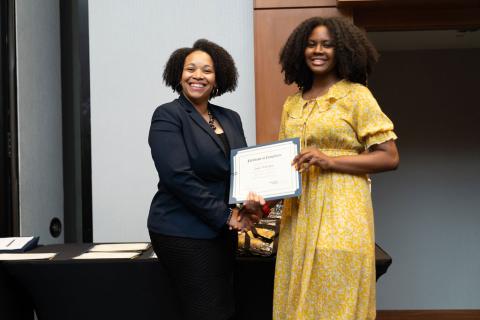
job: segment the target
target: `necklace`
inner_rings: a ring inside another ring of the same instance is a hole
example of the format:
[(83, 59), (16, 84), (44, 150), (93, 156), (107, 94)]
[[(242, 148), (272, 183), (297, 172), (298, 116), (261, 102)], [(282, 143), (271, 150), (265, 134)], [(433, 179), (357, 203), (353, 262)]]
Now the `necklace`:
[(208, 112), (209, 119), (208, 123), (211, 128), (215, 131), (217, 129), (214, 123), (215, 119), (213, 115), (209, 109), (207, 109), (207, 114)]

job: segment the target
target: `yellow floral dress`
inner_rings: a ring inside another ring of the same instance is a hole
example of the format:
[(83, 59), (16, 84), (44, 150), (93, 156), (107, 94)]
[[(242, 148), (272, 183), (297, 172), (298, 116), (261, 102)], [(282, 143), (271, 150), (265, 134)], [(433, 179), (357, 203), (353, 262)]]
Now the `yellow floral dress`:
[[(375, 249), (372, 205), (367, 175), (356, 175), (322, 170), (315, 166), (302, 173), (302, 195), (298, 198), (285, 199), (276, 264), (273, 319), (351, 320), (374, 319), (376, 314), (375, 295)], [(300, 92), (287, 98), (284, 106), (279, 137), (280, 139), (300, 137), (302, 148), (313, 146), (330, 156), (357, 155), (373, 145), (396, 138), (392, 123), (381, 110), (370, 91), (365, 86), (342, 80), (332, 86), (326, 94), (314, 100), (305, 101)]]

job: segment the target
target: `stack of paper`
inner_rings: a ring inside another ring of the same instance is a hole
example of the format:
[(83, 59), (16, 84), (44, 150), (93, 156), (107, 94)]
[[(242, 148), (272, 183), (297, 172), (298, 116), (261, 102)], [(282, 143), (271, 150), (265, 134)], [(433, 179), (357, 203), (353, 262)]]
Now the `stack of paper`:
[(111, 244), (98, 244), (89, 249), (90, 252), (114, 252), (135, 251), (143, 251), (148, 249), (150, 245), (150, 243), (115, 243)]
[(0, 253), (0, 260), (10, 261), (21, 260), (45, 260), (52, 259), (57, 254), (55, 253), (6, 253)]
[(150, 247), (150, 243), (114, 243), (110, 244), (98, 244), (89, 249), (89, 252), (84, 253), (74, 258), (75, 259), (129, 259), (134, 258), (141, 254), (141, 252), (146, 250)]
[(87, 252), (73, 258), (76, 259), (131, 259), (139, 255), (141, 253), (137, 252)]

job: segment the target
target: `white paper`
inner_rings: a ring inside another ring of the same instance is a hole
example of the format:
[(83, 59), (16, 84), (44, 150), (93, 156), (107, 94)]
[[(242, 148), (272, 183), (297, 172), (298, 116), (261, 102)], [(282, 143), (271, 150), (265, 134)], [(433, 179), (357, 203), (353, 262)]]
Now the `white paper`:
[(131, 259), (141, 254), (138, 252), (87, 252), (73, 258), (74, 259)]
[(149, 248), (150, 244), (151, 243), (114, 243), (110, 244), (98, 244), (89, 249), (90, 252), (113, 252), (134, 251), (143, 251)]
[(35, 237), (8, 237), (6, 238), (0, 238), (0, 250), (16, 250), (21, 249), (30, 241)]
[(51, 259), (56, 256), (57, 253), (0, 253), (0, 260), (10, 261), (19, 260), (40, 260)]
[(234, 155), (232, 161), (232, 173), (230, 203), (236, 203), (245, 201), (249, 192), (252, 191), (262, 196), (267, 200), (290, 197), (299, 195), (299, 191), (300, 180), (298, 171), (290, 164), (298, 152), (298, 139), (290, 139), (266, 145), (257, 146), (238, 150)]

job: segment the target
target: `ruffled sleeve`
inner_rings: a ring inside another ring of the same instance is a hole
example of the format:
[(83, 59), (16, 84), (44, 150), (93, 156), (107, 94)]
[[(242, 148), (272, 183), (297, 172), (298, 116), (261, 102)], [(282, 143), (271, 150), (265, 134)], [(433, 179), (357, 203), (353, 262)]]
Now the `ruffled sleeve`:
[(397, 139), (397, 137), (393, 130), (394, 128), (392, 121), (382, 112), (376, 100), (368, 88), (358, 85), (354, 91), (353, 97), (355, 105), (353, 112), (353, 122), (359, 141), (368, 149), (373, 145), (382, 143), (391, 140)]

